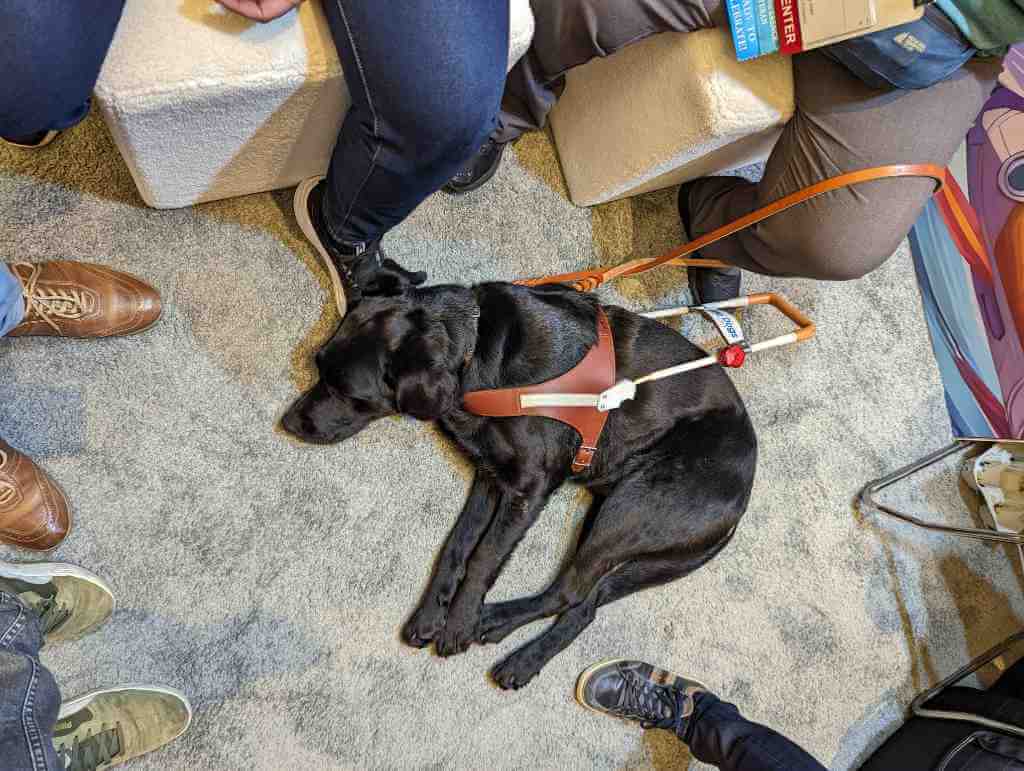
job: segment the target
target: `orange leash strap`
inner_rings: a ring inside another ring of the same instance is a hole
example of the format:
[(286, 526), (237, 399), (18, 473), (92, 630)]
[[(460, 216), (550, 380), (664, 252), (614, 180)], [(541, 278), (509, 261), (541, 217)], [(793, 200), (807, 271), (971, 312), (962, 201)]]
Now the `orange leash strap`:
[(930, 178), (936, 183), (936, 193), (944, 187), (947, 173), (945, 169), (933, 164), (901, 164), (877, 167), (846, 173), (815, 184), (800, 190), (658, 257), (636, 259), (614, 266), (514, 282), (523, 285), (534, 285), (554, 283), (570, 283), (580, 291), (591, 291), (606, 282), (620, 277), (639, 274), (668, 263), (681, 266), (719, 268), (731, 266), (721, 261), (699, 258), (685, 258), (690, 254), (800, 204), (836, 190), (871, 181), (900, 178)]

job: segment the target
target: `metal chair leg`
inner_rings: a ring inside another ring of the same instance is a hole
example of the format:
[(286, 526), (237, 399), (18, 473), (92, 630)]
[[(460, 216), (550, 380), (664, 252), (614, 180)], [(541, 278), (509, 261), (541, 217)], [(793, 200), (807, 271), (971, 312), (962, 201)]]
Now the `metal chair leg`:
[(1024, 545), (1024, 533), (1018, 534), (1005, 533), (987, 529), (956, 527), (922, 519), (907, 512), (901, 511), (876, 501), (876, 494), (898, 482), (956, 453), (962, 453), (977, 443), (967, 441), (954, 441), (951, 445), (930, 454), (884, 477), (869, 482), (859, 493), (858, 501), (862, 511), (869, 507), (895, 518), (922, 528), (989, 542), (1007, 543), (1019, 546)]
[(1018, 726), (986, 718), (976, 714), (952, 710), (938, 710), (925, 708), (922, 706), (946, 688), (965, 678), (993, 660), (1019, 641), (1024, 640), (1024, 630), (1016, 633), (979, 656), (966, 665), (915, 698), (911, 705), (912, 714), (919, 717), (967, 722), (1018, 736), (1024, 737), (1024, 729)]

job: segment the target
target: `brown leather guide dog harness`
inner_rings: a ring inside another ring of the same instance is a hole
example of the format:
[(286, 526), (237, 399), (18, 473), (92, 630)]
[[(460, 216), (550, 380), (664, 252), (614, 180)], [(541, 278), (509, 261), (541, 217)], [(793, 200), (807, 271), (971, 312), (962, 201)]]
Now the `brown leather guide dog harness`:
[(466, 393), (463, 398), (463, 405), (470, 413), (487, 417), (505, 417), (531, 415), (553, 418), (574, 428), (580, 434), (581, 444), (572, 463), (573, 472), (578, 473), (590, 466), (609, 413), (590, 406), (529, 406), (529, 396), (537, 394), (567, 394), (586, 393), (599, 394), (614, 385), (616, 381), (615, 349), (610, 325), (604, 310), (599, 308), (597, 316), (598, 336), (597, 342), (577, 365), (565, 374), (537, 385), (512, 388), (483, 390)]
[[(572, 463), (573, 472), (578, 473), (591, 466), (609, 411), (592, 405), (571, 404), (580, 394), (600, 395), (616, 385), (614, 342), (606, 314), (598, 309), (598, 342), (578, 365), (563, 375), (538, 385), (470, 392), (464, 395), (463, 404), (468, 412), (485, 417), (505, 417), (531, 415), (550, 417), (575, 428), (581, 436), (581, 445)], [(612, 279), (642, 273), (664, 264), (711, 268), (732, 267), (723, 262), (686, 256), (794, 206), (830, 192), (866, 182), (897, 178), (931, 178), (936, 184), (936, 193), (944, 187), (947, 171), (941, 167), (930, 164), (901, 164), (866, 169), (837, 176), (802, 189), (658, 257), (636, 259), (616, 266), (515, 282), (524, 285), (568, 283), (580, 291), (589, 291)], [(564, 394), (566, 403), (561, 405), (531, 405), (530, 397), (539, 394), (558, 394)], [(810, 321), (794, 338), (798, 341), (807, 339), (815, 333)]]

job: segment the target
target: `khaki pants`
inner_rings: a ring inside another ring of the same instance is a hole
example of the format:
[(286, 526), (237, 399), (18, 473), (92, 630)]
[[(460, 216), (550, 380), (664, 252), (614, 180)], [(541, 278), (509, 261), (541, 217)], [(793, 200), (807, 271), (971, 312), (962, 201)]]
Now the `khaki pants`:
[[(946, 80), (925, 90), (873, 89), (824, 54), (811, 51), (794, 58), (796, 111), (769, 159), (763, 179), (756, 184), (733, 178), (707, 178), (688, 188), (695, 238), (802, 188), (846, 172), (893, 163), (949, 163), (995, 85), (1001, 64), (995, 59), (975, 59)], [(830, 193), (772, 218), (702, 251), (702, 255), (763, 274), (842, 280), (860, 277), (879, 266), (895, 251), (916, 220), (934, 187), (930, 180), (900, 179), (876, 181)], [(597, 56), (606, 56), (631, 43), (662, 31), (689, 31), (726, 23), (720, 0), (532, 0), (537, 29), (531, 50), (509, 74), (496, 139), (506, 142), (526, 130), (543, 127), (547, 113), (564, 87), (564, 72)]]

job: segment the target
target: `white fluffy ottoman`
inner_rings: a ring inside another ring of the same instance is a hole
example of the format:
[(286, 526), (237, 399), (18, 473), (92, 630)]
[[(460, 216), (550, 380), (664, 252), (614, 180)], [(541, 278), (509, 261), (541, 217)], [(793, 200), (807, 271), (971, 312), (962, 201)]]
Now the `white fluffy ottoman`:
[(597, 59), (568, 73), (566, 91), (551, 114), (551, 123), (562, 167), (573, 202), (583, 207), (674, 185), (693, 178), (734, 169), (766, 158), (794, 109), (791, 60), (778, 55), (737, 63), (728, 27), (689, 33), (662, 33), (604, 59)]
[[(263, 26), (227, 12), (211, 0), (131, 0), (127, 5), (95, 91), (98, 104), (145, 202), (157, 208), (171, 208), (289, 186), (325, 170), (350, 98), (319, 0), (308, 0), (296, 12)], [(510, 67), (526, 51), (532, 38), (533, 17), (527, 0), (511, 0)]]

